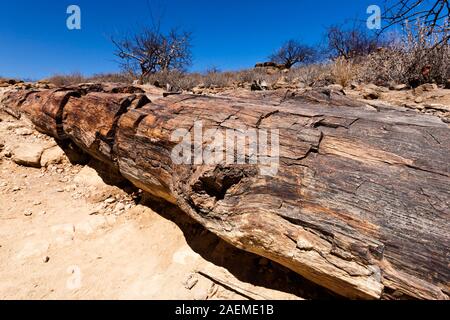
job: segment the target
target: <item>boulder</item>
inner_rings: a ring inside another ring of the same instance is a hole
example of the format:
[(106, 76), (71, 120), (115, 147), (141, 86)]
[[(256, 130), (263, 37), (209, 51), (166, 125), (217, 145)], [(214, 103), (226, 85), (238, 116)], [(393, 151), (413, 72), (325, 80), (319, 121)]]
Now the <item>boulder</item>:
[(85, 186), (89, 186), (100, 187), (105, 185), (104, 181), (103, 180), (99, 175), (96, 170), (88, 166), (85, 166), (74, 178), (74, 182)]
[(264, 80), (255, 80), (252, 84), (251, 86), (251, 90), (254, 91), (260, 91), (267, 90), (268, 88), (267, 82)]
[(66, 157), (64, 152), (59, 146), (55, 146), (48, 149), (44, 150), (43, 154), (42, 154), (40, 162), (42, 167), (47, 167), (52, 164), (58, 164), (62, 162)]
[(366, 88), (363, 92), (363, 95), (364, 99), (369, 100), (375, 100), (379, 98), (380, 96), (378, 92), (372, 89), (370, 89)]
[(427, 83), (422, 85), (421, 85), (415, 89), (417, 93), (424, 92), (434, 91), (434, 90), (438, 89), (438, 86), (436, 84), (432, 83)]
[(44, 148), (42, 145), (34, 144), (24, 143), (18, 145), (14, 148), (12, 156), (12, 160), (17, 164), (30, 167), (35, 167), (39, 168), (41, 165), (40, 161)]

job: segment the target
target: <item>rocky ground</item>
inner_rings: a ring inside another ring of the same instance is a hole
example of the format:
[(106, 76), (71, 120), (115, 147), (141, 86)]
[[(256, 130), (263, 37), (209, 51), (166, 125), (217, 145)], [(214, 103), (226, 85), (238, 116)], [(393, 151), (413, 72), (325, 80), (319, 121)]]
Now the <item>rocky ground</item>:
[[(234, 248), (193, 222), (175, 208), (156, 202), (130, 186), (117, 186), (105, 180), (97, 173), (102, 171), (95, 163), (73, 164), (54, 140), (37, 132), (25, 119), (18, 120), (0, 111), (0, 299), (91, 299), (265, 299), (336, 298), (331, 293), (315, 286), (294, 273), (270, 261)], [(391, 89), (372, 85), (354, 85), (348, 88), (333, 85), (326, 89), (363, 101), (371, 108), (406, 108), (439, 116), (446, 122), (450, 122), (450, 90), (427, 84), (411, 91), (400, 85)], [(147, 88), (148, 96), (163, 94), (157, 88)], [(197, 94), (212, 94), (202, 91)]]

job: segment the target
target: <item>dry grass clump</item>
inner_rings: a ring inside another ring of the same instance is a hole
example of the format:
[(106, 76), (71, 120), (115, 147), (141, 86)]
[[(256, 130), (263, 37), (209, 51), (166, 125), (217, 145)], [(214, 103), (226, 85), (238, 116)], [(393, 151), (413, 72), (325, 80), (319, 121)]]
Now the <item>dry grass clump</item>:
[(45, 80), (57, 86), (62, 86), (73, 85), (85, 82), (87, 82), (85, 77), (80, 73), (73, 73), (71, 74), (66, 74), (68, 75), (61, 74), (57, 74), (50, 77), (46, 79)]
[(134, 79), (130, 75), (123, 73), (116, 73), (96, 74), (90, 77), (85, 77), (80, 73), (76, 72), (71, 74), (57, 74), (50, 77), (44, 80), (58, 86), (63, 86), (74, 85), (82, 83), (93, 82), (104, 82), (127, 83), (132, 83)]
[(331, 76), (335, 84), (338, 84), (346, 88), (356, 77), (357, 73), (357, 65), (350, 60), (346, 60), (345, 58), (341, 57), (335, 60), (331, 67)]

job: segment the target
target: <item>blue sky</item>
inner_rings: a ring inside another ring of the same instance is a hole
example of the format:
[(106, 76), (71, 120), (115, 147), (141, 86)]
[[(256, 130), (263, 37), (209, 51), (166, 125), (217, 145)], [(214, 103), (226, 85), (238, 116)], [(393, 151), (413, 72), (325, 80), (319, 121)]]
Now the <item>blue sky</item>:
[[(295, 38), (315, 46), (320, 42), (326, 26), (359, 17), (366, 17), (366, 8), (372, 4), (383, 4), (381, 0), (247, 0), (127, 0), (57, 0), (23, 0), (21, 1), (2, 1), (0, 5), (0, 76), (37, 79), (58, 73), (80, 72), (87, 75), (103, 72), (113, 72), (119, 70), (113, 54), (114, 48), (109, 38), (135, 30), (151, 22), (149, 3), (155, 16), (162, 14), (163, 28), (177, 26), (193, 32), (193, 63), (191, 71), (202, 71), (214, 65), (222, 70), (234, 70), (253, 66), (255, 62), (262, 61), (285, 40)], [(66, 9), (71, 3), (81, 7), (81, 30), (68, 30), (66, 26)]]

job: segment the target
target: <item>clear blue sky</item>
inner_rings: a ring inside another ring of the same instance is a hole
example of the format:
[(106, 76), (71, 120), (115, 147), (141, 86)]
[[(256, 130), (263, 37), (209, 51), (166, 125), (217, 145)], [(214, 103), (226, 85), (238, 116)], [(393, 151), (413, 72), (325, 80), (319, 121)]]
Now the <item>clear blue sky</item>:
[[(87, 75), (96, 73), (117, 71), (118, 67), (113, 54), (114, 48), (109, 39), (113, 35), (118, 35), (134, 30), (141, 26), (151, 23), (151, 18), (148, 1), (155, 15), (163, 13), (163, 27), (177, 26), (193, 32), (193, 53), (194, 59), (191, 71), (201, 71), (214, 65), (223, 70), (232, 70), (250, 67), (256, 62), (264, 60), (276, 48), (289, 38), (297, 38), (314, 45), (320, 42), (325, 26), (343, 22), (348, 18), (366, 17), (366, 8), (371, 4), (383, 4), (382, 0), (198, 0), (68, 0), (23, 0), (21, 1), (0, 1), (0, 76), (38, 79), (57, 73), (80, 72)], [(82, 29), (69, 31), (66, 27), (66, 8), (73, 3), (81, 7)]]

